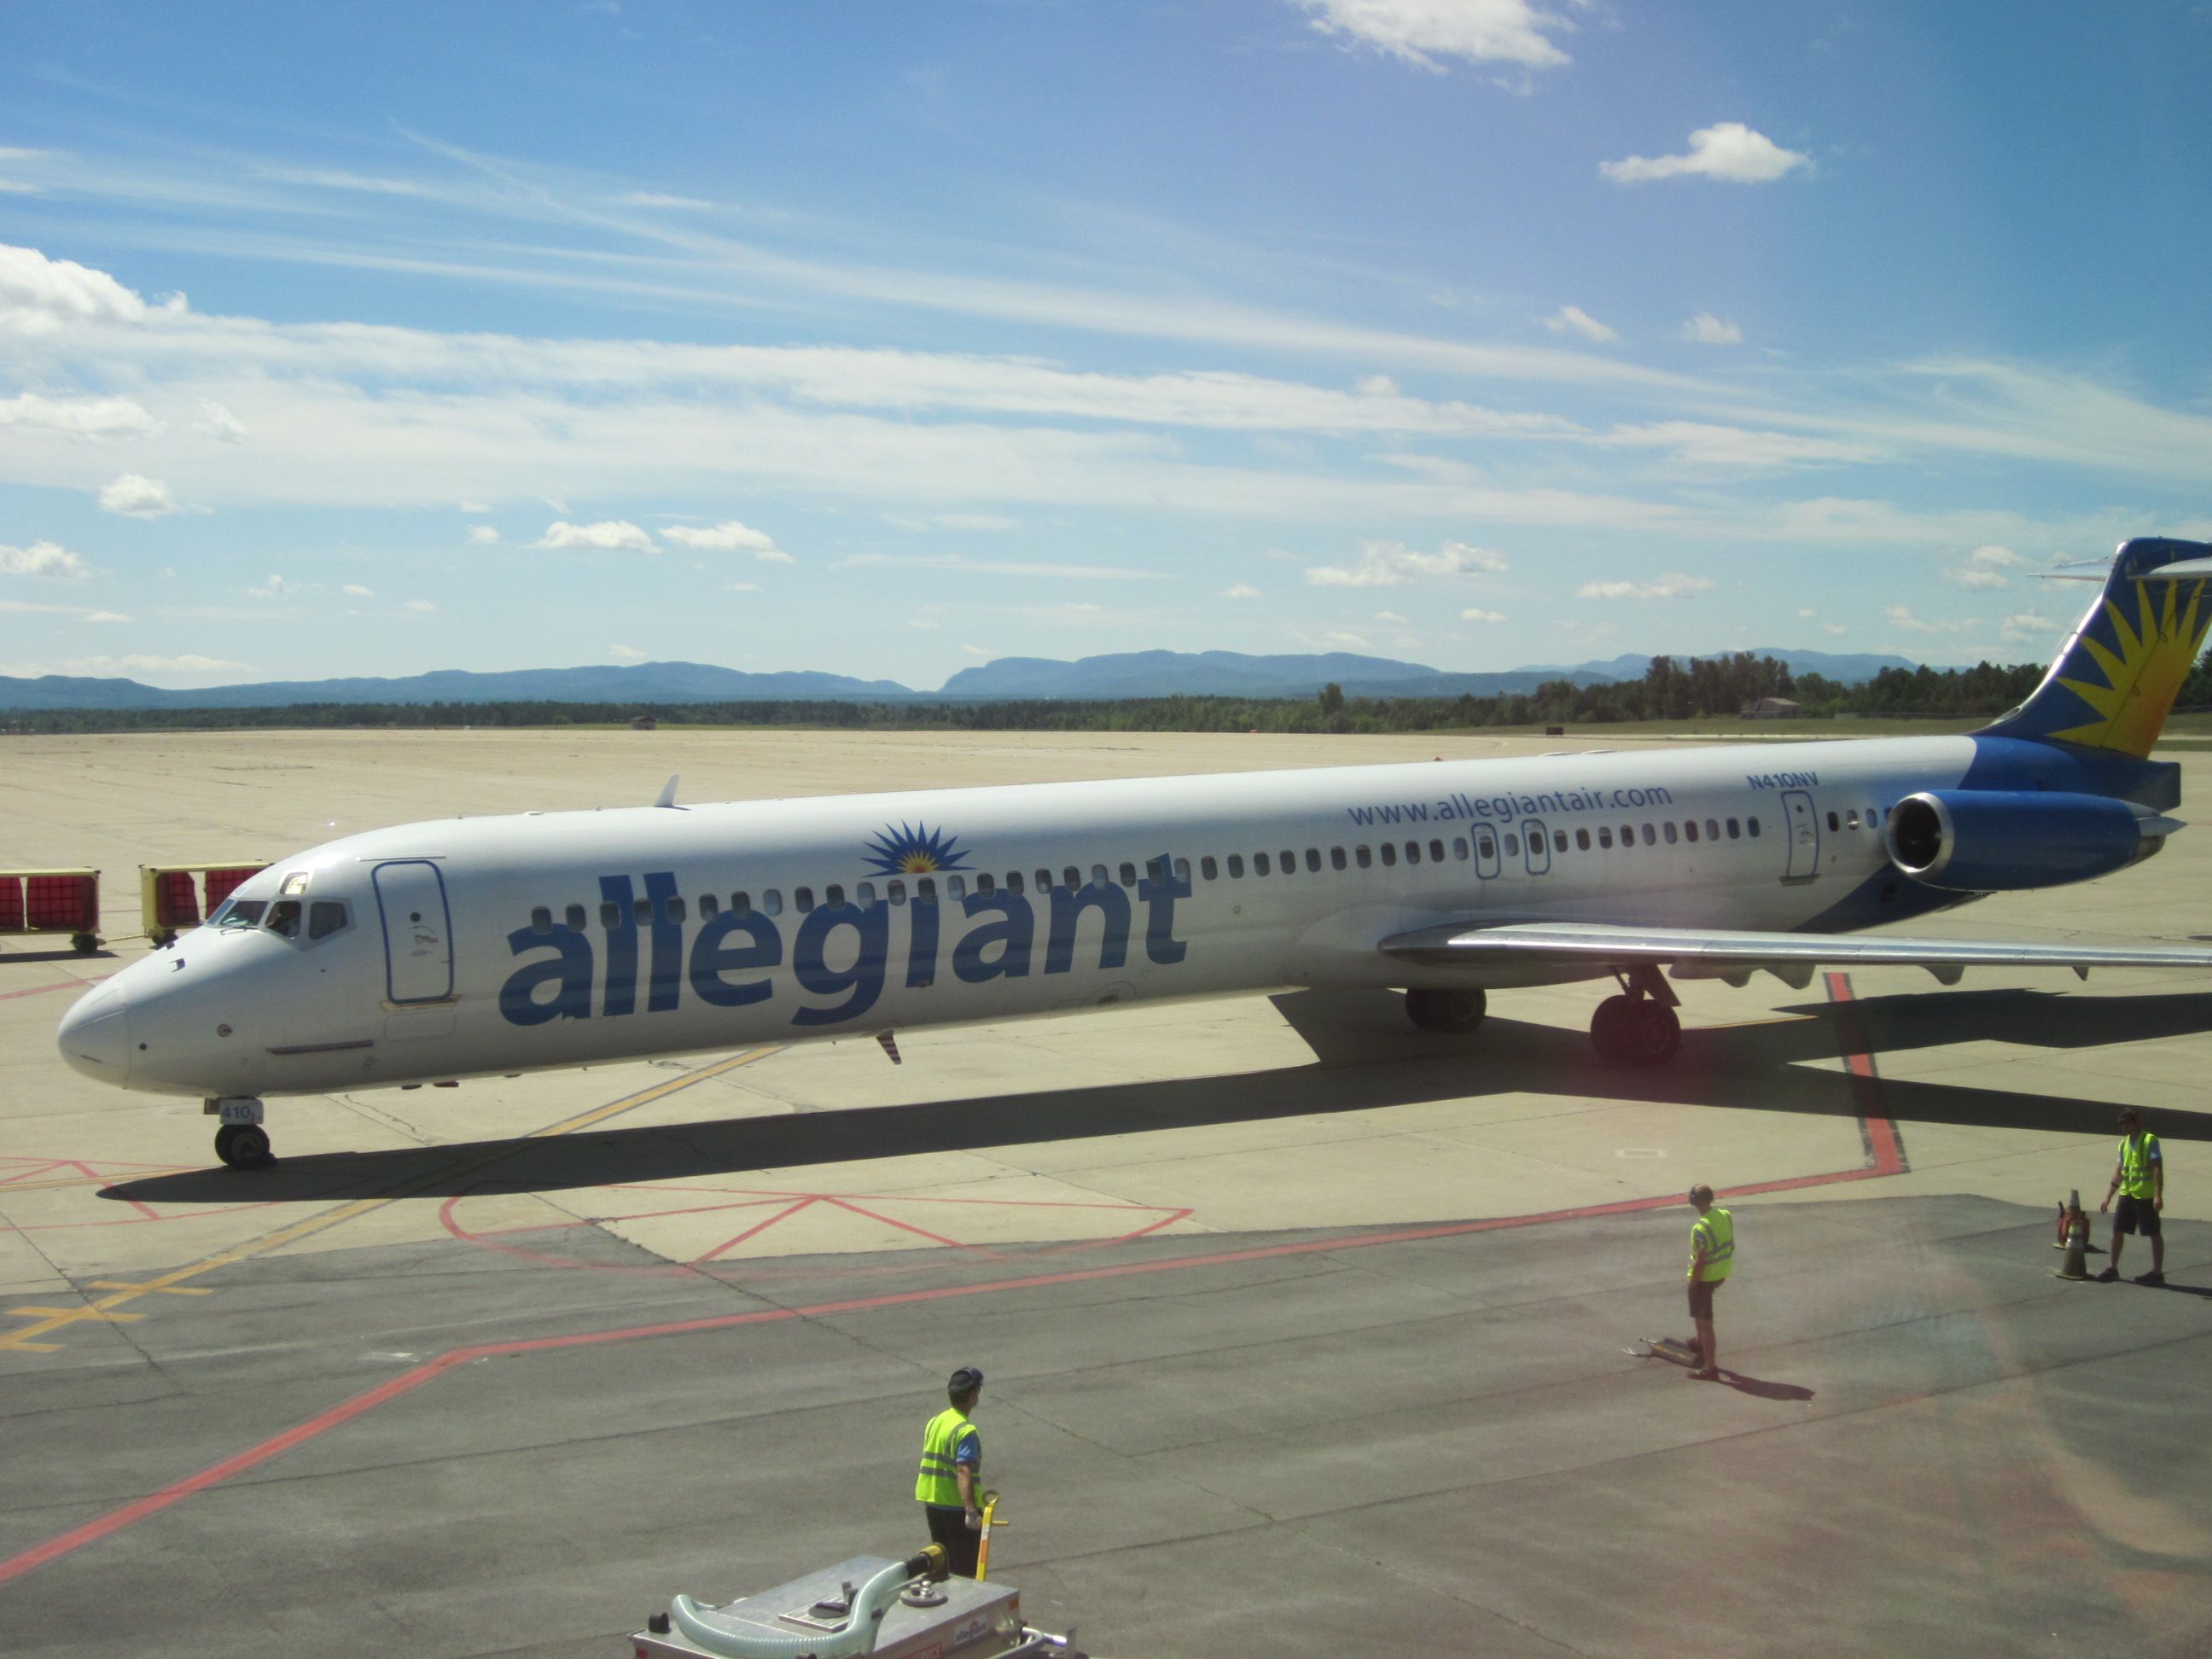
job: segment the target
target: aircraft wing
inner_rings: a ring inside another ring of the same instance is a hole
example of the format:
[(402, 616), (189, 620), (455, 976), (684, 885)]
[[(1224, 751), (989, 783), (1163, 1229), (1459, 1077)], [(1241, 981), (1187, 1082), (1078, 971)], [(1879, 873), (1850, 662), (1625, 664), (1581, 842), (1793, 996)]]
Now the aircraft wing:
[(1817, 969), (1896, 965), (1923, 967), (1945, 984), (1955, 983), (1967, 967), (2066, 967), (2085, 979), (2092, 968), (2212, 968), (2212, 947), (2124, 946), (1926, 939), (1899, 935), (1844, 935), (1633, 927), (1585, 923), (1510, 923), (1493, 926), (1443, 924), (1384, 939), (1379, 948), (1387, 955), (1427, 967), (1583, 963), (1595, 971), (1662, 965), (1676, 979), (1719, 978), (1741, 983), (1753, 972), (1765, 969), (1802, 988)]

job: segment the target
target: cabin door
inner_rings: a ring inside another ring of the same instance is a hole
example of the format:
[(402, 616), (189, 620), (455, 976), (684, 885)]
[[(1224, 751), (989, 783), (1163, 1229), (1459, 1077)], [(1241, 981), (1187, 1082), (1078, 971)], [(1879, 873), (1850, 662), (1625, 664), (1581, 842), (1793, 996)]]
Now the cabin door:
[(1788, 856), (1784, 881), (1810, 880), (1817, 874), (1820, 852), (1820, 829), (1812, 798), (1806, 791), (1785, 791), (1781, 797), (1784, 811)]
[(453, 975), (449, 912), (441, 871), (433, 862), (418, 860), (388, 862), (377, 866), (372, 876), (382, 922), (386, 961), (387, 1000), (395, 1005), (441, 1002), (453, 996)]

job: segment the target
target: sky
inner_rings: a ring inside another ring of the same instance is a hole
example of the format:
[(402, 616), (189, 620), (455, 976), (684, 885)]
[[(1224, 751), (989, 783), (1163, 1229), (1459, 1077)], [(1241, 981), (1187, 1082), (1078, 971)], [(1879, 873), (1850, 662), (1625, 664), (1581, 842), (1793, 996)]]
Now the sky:
[(1937, 665), (2047, 659), (2081, 593), (2035, 574), (2143, 532), (2212, 537), (2212, 5), (1731, 0), (954, 0), (803, 5), (647, 0), (335, 7), (77, 1), (0, 9), (0, 674), (122, 674), (158, 685), (673, 660), (890, 678), (925, 690), (982, 660), (1147, 649), (1369, 653), (1462, 672), (1759, 646), (1897, 653)]

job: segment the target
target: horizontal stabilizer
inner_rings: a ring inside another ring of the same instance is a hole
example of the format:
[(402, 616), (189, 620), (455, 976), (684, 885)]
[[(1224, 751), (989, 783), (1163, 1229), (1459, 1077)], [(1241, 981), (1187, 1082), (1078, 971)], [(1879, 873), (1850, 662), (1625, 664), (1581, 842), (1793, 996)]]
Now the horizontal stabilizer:
[(1379, 946), (1385, 955), (1425, 967), (1480, 967), (1494, 964), (1583, 964), (1598, 972), (1649, 965), (1670, 967), (1676, 978), (1734, 978), (1763, 969), (1800, 986), (1817, 967), (1912, 966), (1924, 968), (1948, 984), (1967, 967), (2064, 967), (2082, 974), (2094, 968), (2212, 969), (2212, 946), (2109, 946), (1885, 936), (1639, 927), (1577, 923), (1528, 923), (1483, 927), (1444, 925), (1392, 936)]

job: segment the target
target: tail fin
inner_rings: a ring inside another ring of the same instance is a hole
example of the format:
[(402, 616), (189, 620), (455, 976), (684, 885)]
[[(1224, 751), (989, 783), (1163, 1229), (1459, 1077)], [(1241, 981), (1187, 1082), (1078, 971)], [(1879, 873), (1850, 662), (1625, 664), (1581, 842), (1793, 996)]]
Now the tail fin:
[(2065, 643), (2039, 687), (2022, 705), (1985, 730), (1990, 735), (2059, 741), (2147, 758), (2212, 626), (2212, 544), (2155, 537), (2129, 540), (2119, 548), (2100, 592)]

